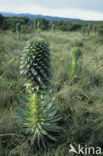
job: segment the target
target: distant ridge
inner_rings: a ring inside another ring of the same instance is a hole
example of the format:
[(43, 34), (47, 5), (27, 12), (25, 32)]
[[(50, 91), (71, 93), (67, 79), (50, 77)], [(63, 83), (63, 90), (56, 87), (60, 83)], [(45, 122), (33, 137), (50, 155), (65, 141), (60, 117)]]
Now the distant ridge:
[(12, 16), (21, 17), (28, 17), (30, 19), (40, 18), (44, 18), (48, 20), (58, 20), (71, 21), (82, 21), (80, 19), (70, 18), (58, 17), (50, 16), (36, 15), (31, 14), (27, 13), (19, 14), (14, 13), (10, 13), (0, 12), (0, 14), (1, 14), (6, 17), (14, 17)]

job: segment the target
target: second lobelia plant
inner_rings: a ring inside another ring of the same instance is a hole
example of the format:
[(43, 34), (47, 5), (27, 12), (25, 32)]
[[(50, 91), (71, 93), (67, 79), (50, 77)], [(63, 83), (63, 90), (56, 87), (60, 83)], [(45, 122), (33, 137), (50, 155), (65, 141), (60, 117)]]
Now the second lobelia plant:
[(57, 141), (56, 136), (55, 134), (60, 132), (61, 128), (58, 124), (58, 121), (62, 119), (61, 118), (60, 115), (57, 115), (58, 106), (53, 106), (53, 102), (55, 98), (50, 98), (49, 94), (51, 87), (50, 79), (51, 77), (50, 53), (50, 49), (48, 44), (44, 39), (40, 38), (34, 38), (28, 42), (24, 50), (23, 56), (21, 60), (21, 65), (20, 70), (21, 68), (21, 73), (26, 79), (27, 83), (25, 84), (26, 88), (26, 92), (28, 95), (23, 103), (23, 106), (18, 105), (16, 106), (17, 120), (18, 123), (27, 136), (29, 136), (29, 141), (32, 145), (35, 144), (39, 147), (42, 146), (46, 147), (48, 141), (52, 140), (53, 141)]
[(80, 48), (74, 48), (72, 52), (72, 60), (70, 65), (70, 69), (69, 73), (71, 76), (75, 76), (80, 74), (82, 66), (82, 61), (81, 60), (82, 54)]
[(90, 22), (87, 27), (87, 32), (88, 36), (89, 36), (92, 30), (92, 24)]
[(55, 29), (55, 24), (52, 24), (52, 30), (54, 33)]
[(16, 23), (16, 31), (17, 39), (21, 38), (20, 37), (21, 26), (20, 23)]
[(40, 23), (36, 18), (34, 21), (34, 31), (36, 32), (40, 32)]

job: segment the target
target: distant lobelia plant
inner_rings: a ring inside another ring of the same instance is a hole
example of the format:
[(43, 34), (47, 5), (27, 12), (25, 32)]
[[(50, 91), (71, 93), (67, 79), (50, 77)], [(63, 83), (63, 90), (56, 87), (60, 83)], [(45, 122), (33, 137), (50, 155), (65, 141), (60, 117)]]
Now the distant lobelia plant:
[(26, 91), (28, 95), (26, 98), (28, 100), (24, 100), (23, 105), (23, 106), (18, 105), (16, 106), (17, 120), (18, 123), (26, 134), (29, 136), (29, 140), (32, 145), (35, 144), (39, 147), (42, 146), (46, 147), (48, 141), (52, 140), (55, 141), (57, 140), (55, 134), (60, 132), (61, 128), (58, 124), (58, 121), (62, 119), (61, 118), (60, 115), (57, 115), (58, 106), (53, 107), (53, 102), (55, 98), (51, 98), (48, 94), (51, 88), (50, 77), (51, 79), (51, 75), (50, 54), (50, 49), (48, 44), (44, 39), (40, 38), (36, 38), (31, 40), (30, 40), (27, 44), (24, 50), (23, 56), (21, 61), (21, 65), (20, 70), (21, 68), (21, 73), (25, 78), (26, 76), (27, 83), (25, 84), (26, 88)]
[(93, 32), (96, 33), (97, 32), (97, 28), (95, 24), (93, 27)]
[(82, 27), (82, 34), (85, 35), (86, 31), (86, 26), (84, 24)]
[(82, 66), (82, 62), (81, 59), (82, 53), (80, 49), (81, 48), (74, 48), (72, 52), (73, 57), (72, 55), (72, 61), (71, 62), (69, 74), (72, 76), (75, 76), (80, 74)]
[(40, 32), (40, 22), (38, 20), (37, 25), (37, 32)]
[(55, 24), (52, 24), (52, 30), (54, 33), (55, 29)]
[(34, 21), (34, 31), (36, 32), (40, 32), (40, 23), (36, 18)]
[(38, 31), (37, 30), (37, 19), (35, 19), (34, 22), (34, 32)]
[(86, 31), (88, 35), (89, 36), (92, 29), (92, 24), (90, 22), (86, 28)]
[(16, 23), (16, 31), (17, 39), (21, 38), (20, 37), (21, 27), (20, 23)]

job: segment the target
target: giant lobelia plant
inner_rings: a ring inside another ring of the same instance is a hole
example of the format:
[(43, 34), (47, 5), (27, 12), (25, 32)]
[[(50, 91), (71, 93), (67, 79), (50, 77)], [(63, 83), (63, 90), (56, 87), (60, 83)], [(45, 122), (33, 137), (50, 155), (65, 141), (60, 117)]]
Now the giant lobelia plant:
[(17, 118), (17, 122), (20, 126), (25, 134), (29, 136), (29, 140), (32, 145), (36, 144), (39, 148), (41, 145), (45, 147), (47, 145), (47, 141), (51, 141), (49, 140), (56, 141), (57, 139), (55, 133), (59, 133), (61, 129), (61, 128), (58, 124), (58, 123), (61, 119), (60, 115), (57, 115), (58, 106), (53, 106), (53, 104), (54, 98), (50, 98), (48, 94), (51, 88), (50, 77), (51, 79), (51, 75), (50, 54), (50, 50), (49, 45), (44, 39), (40, 38), (34, 38), (28, 42), (24, 50), (23, 55), (21, 59), (21, 63), (20, 70), (21, 68), (21, 73), (26, 79), (27, 83), (25, 84), (26, 88), (26, 92), (28, 95), (24, 101), (22, 105), (23, 106), (17, 105), (16, 108)]
[(72, 52), (72, 61), (70, 65), (70, 69), (69, 74), (72, 76), (76, 76), (80, 74), (82, 66), (82, 60), (81, 62), (82, 53), (80, 49), (81, 48), (74, 48)]

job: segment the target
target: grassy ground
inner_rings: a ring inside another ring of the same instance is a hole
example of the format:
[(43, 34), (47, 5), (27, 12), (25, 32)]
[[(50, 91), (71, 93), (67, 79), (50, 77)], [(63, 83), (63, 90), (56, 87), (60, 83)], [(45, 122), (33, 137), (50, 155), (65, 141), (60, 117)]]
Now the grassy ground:
[[(94, 147), (99, 146), (103, 149), (103, 50), (103, 38), (97, 34), (90, 34), (90, 36), (83, 35), (78, 32), (42, 32), (39, 34), (40, 36), (45, 38), (49, 41), (51, 49), (51, 57), (53, 72), (53, 82), (52, 80), (53, 88), (53, 92), (56, 96), (55, 105), (59, 105), (60, 109), (59, 110), (63, 118), (63, 130), (62, 134), (58, 137), (58, 142), (50, 145), (49, 149), (44, 151), (36, 151), (30, 150), (34, 147), (30, 147), (26, 141), (24, 144), (22, 135), (18, 133), (18, 131), (13, 121), (14, 108), (19, 99), (22, 94), (24, 81), (19, 74), (20, 57), (21, 57), (23, 49), (27, 41), (33, 37), (38, 36), (38, 35), (33, 33), (24, 35), (22, 33), (20, 40), (17, 39), (15, 34), (10, 32), (0, 32), (0, 156), (8, 156), (11, 151), (11, 155), (16, 156), (38, 156), (36, 155), (45, 156), (75, 156), (71, 153), (69, 153), (69, 144), (72, 144), (76, 146), (79, 144), (83, 145), (94, 146)], [(74, 47), (80, 47), (82, 52), (83, 57), (82, 58), (83, 62), (82, 67), (82, 71), (81, 75), (77, 78), (69, 76), (69, 71), (68, 65), (71, 60), (71, 52)]]

